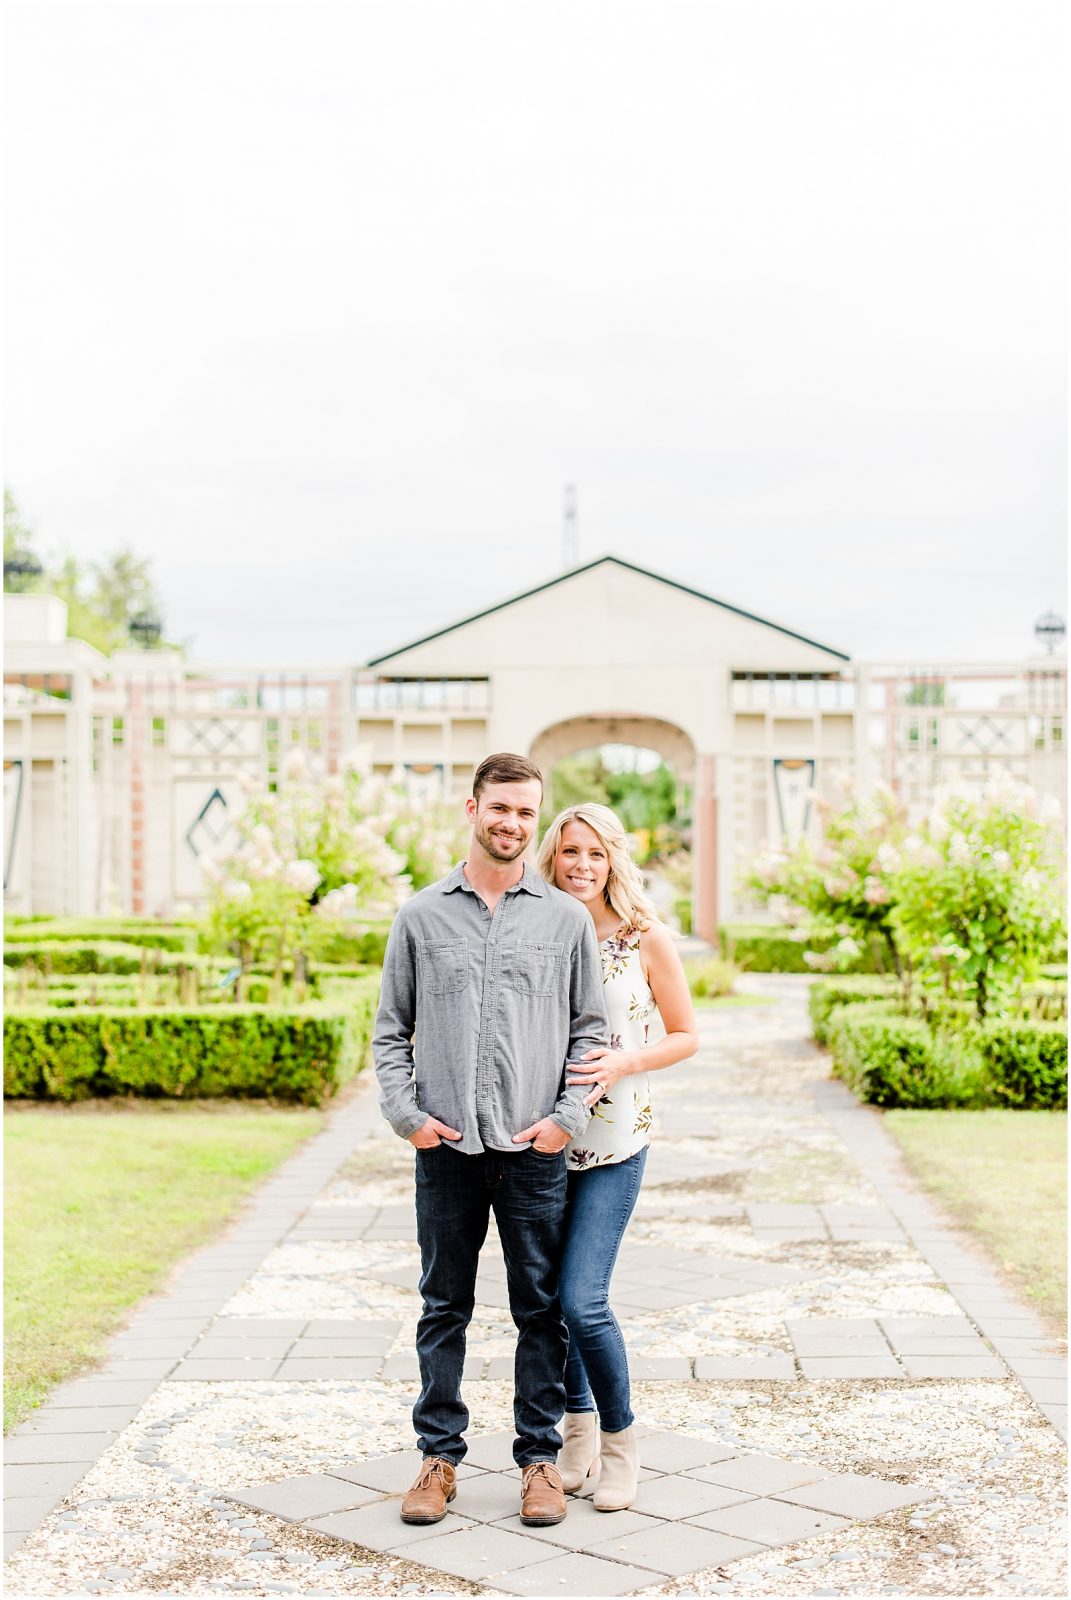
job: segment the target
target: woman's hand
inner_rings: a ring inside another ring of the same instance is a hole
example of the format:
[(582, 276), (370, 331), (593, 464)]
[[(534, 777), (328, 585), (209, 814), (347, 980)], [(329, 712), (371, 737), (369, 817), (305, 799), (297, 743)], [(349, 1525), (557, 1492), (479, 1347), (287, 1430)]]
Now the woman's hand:
[(584, 1099), (585, 1106), (592, 1106), (622, 1077), (643, 1071), (641, 1053), (599, 1048), (587, 1052), (580, 1063), (569, 1064), (568, 1069), (567, 1086), (583, 1086), (592, 1090)]

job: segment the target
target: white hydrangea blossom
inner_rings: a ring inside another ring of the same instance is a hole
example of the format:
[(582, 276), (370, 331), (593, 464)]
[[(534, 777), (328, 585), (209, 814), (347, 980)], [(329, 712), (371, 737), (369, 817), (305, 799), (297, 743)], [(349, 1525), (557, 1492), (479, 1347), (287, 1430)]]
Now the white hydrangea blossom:
[(305, 896), (311, 896), (321, 881), (321, 874), (312, 860), (300, 858), (286, 863), (282, 875), (285, 882)]
[(294, 747), (287, 752), (283, 765), (283, 774), (288, 783), (298, 783), (308, 775), (308, 765), (304, 750), (299, 747)]
[(973, 859), (970, 845), (966, 837), (962, 832), (957, 830), (950, 836), (948, 848), (949, 857), (953, 864), (959, 867), (969, 867)]

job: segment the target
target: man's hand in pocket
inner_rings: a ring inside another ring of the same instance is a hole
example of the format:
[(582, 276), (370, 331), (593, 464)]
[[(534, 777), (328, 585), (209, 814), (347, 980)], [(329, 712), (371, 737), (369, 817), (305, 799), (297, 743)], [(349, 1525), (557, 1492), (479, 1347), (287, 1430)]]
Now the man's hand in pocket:
[(454, 1141), (462, 1138), (462, 1133), (452, 1128), (433, 1117), (429, 1116), (424, 1125), (409, 1136), (409, 1140), (417, 1149), (427, 1149), (436, 1147), (444, 1140)]
[(545, 1154), (559, 1153), (570, 1141), (571, 1135), (550, 1117), (545, 1117), (535, 1124), (513, 1136), (513, 1143), (531, 1143), (538, 1152)]

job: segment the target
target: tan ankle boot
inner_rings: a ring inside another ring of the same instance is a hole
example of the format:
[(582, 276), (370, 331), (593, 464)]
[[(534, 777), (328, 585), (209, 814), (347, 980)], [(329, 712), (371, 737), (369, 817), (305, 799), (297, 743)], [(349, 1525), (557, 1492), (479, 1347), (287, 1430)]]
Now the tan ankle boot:
[(575, 1494), (581, 1491), (586, 1484), (593, 1484), (599, 1473), (599, 1439), (595, 1412), (565, 1413), (562, 1426), (563, 1447), (558, 1457), (557, 1465), (561, 1475), (563, 1488), (566, 1493)]
[(600, 1432), (601, 1469), (593, 1500), (595, 1508), (600, 1511), (613, 1511), (625, 1509), (632, 1505), (636, 1497), (639, 1465), (637, 1444), (632, 1427), (616, 1433)]

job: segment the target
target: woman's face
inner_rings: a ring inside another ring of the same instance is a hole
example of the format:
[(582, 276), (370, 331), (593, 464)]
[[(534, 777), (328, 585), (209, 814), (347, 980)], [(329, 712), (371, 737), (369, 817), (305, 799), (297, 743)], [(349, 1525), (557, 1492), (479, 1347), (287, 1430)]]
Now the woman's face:
[(586, 823), (574, 818), (563, 827), (554, 861), (555, 884), (560, 889), (589, 905), (600, 901), (609, 877), (609, 856), (606, 848), (595, 831)]

